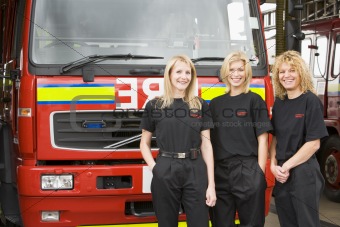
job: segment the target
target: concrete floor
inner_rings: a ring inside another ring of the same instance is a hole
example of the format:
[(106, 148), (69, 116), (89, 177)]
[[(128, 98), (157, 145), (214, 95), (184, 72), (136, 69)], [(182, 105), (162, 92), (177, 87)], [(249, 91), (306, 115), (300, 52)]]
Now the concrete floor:
[[(320, 216), (321, 224), (322, 227), (335, 227), (339, 226), (340, 227), (340, 203), (335, 203), (330, 201), (324, 196), (321, 197), (319, 215)], [(270, 212), (266, 218), (266, 220), (265, 227), (280, 227), (277, 214), (276, 213), (274, 199), (271, 200), (271, 205)]]

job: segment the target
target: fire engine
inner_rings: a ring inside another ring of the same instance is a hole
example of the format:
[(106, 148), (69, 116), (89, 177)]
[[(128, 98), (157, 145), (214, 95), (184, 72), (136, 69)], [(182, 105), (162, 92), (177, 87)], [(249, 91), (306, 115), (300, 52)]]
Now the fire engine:
[(301, 55), (310, 67), (310, 69), (314, 77), (314, 83), (318, 95), (324, 106), (324, 119), (330, 136), (323, 141), (320, 149), (317, 154), (321, 170), (325, 179), (325, 194), (331, 201), (340, 202), (340, 139), (339, 135), (340, 131), (340, 39), (340, 1), (306, 1), (303, 5), (303, 9), (301, 19), (301, 31), (305, 34), (305, 38), (301, 43)]
[[(102, 225), (123, 226), (130, 224), (137, 226), (157, 226), (150, 191), (151, 174), (148, 170), (139, 150), (140, 131), (139, 126), (144, 105), (147, 101), (163, 94), (163, 81), (162, 77), (167, 60), (175, 54), (185, 54), (191, 57), (198, 72), (197, 94), (208, 102), (213, 98), (224, 93), (225, 88), (219, 74), (223, 58), (233, 50), (242, 50), (248, 55), (253, 72), (251, 89), (259, 94), (267, 102), (269, 112), (273, 103), (273, 90), (270, 80), (260, 7), (260, 1), (246, 0), (198, 0), (148, 0), (144, 1), (136, 0), (0, 0), (1, 95), (0, 106), (0, 189), (1, 220), (7, 225), (31, 227), (42, 226), (89, 226)], [(266, 171), (267, 182), (266, 201), (266, 214), (268, 214), (274, 180), (270, 171)], [(184, 226), (185, 211), (182, 207), (179, 217), (180, 226)], [(152, 147), (153, 155), (157, 156), (158, 149), (153, 137)]]
[[(270, 36), (267, 40), (268, 52), (274, 52), (270, 55), (275, 57), (275, 45), (276, 51), (292, 49), (300, 52), (302, 57), (309, 66), (310, 71), (313, 76), (313, 80), (317, 94), (324, 106), (324, 119), (330, 136), (321, 140), (321, 147), (317, 153), (320, 168), (325, 179), (325, 188), (324, 192), (327, 198), (335, 202), (340, 202), (340, 114), (339, 110), (340, 104), (340, 83), (339, 79), (340, 73), (340, 4), (339, 0), (315, 0), (311, 1), (307, 0), (288, 0), (286, 3), (285, 19), (284, 23), (280, 22), (280, 24), (284, 24), (285, 36), (284, 42), (276, 42)], [(276, 27), (276, 40), (281, 38), (282, 33), (277, 33), (281, 28), (277, 24), (273, 27), (273, 20), (269, 20), (282, 13), (282, 6), (278, 9), (270, 10), (263, 12), (267, 25), (266, 29), (270, 35), (275, 27)]]

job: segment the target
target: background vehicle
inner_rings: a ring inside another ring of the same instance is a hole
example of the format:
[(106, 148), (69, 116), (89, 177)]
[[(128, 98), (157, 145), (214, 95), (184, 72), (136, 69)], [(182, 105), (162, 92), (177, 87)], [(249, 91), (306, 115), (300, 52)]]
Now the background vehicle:
[[(44, 226), (76, 226), (114, 224), (118, 225), (152, 223), (156, 221), (153, 211), (149, 186), (152, 176), (142, 159), (139, 148), (140, 131), (139, 126), (141, 114), (146, 101), (162, 94), (162, 76), (166, 62), (172, 55), (184, 53), (191, 57), (195, 63), (198, 75), (197, 94), (208, 101), (224, 92), (219, 76), (219, 69), (224, 58), (231, 50), (244, 50), (251, 60), (254, 78), (250, 88), (262, 96), (270, 109), (273, 103), (273, 93), (268, 72), (267, 56), (259, 7), (259, 2), (250, 0), (229, 1), (191, 0), (144, 0), (62, 0), (0, 0), (1, 67), (0, 138), (0, 198), (2, 217), (7, 226), (13, 224), (29, 227)], [(274, 179), (269, 170), (267, 176), (266, 213), (268, 213)], [(157, 156), (157, 147), (153, 140), (153, 155)], [(185, 220), (185, 210), (181, 210), (180, 220)]]
[[(326, 181), (325, 194), (331, 201), (340, 202), (340, 141), (339, 134), (340, 130), (339, 123), (340, 117), (339, 112), (340, 98), (339, 100), (340, 88), (339, 83), (340, 61), (340, 2), (335, 0), (328, 1), (324, 0), (305, 1), (301, 0), (287, 0), (286, 5), (282, 2), (277, 2), (277, 7), (263, 12), (264, 17), (265, 31), (267, 35), (267, 43), (270, 62), (274, 62), (276, 54), (288, 49), (293, 49), (300, 52), (302, 56), (309, 66), (314, 78), (314, 84), (316, 87), (318, 95), (324, 105), (324, 117), (330, 137), (324, 139), (320, 149), (317, 154), (321, 170)], [(285, 10), (285, 18), (286, 22), (282, 22), (278, 16), (282, 15)], [(282, 25), (285, 24), (284, 34), (282, 34)], [(283, 40), (283, 42), (275, 42), (274, 36), (278, 40)], [(274, 23), (279, 21), (281, 23)]]
[(340, 2), (338, 1), (308, 1), (304, 3), (304, 8), (302, 12), (302, 23), (301, 25), (302, 31), (305, 35), (305, 39), (301, 43), (301, 54), (310, 67), (310, 69), (314, 76), (314, 84), (316, 87), (317, 93), (324, 105), (324, 113), (325, 121), (330, 136), (324, 140), (318, 153), (318, 158), (322, 172), (326, 182), (325, 195), (332, 201), (340, 202), (340, 139), (339, 135), (340, 131), (340, 82), (339, 78), (340, 74)]

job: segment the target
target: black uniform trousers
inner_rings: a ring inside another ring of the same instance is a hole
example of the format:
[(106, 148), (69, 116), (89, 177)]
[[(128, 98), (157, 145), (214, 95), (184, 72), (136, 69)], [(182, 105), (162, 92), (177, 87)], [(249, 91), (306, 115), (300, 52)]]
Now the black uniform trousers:
[(266, 182), (264, 174), (258, 163), (257, 157), (251, 157), (237, 156), (232, 158), (226, 159), (221, 161), (215, 162), (215, 180), (217, 199), (215, 207), (212, 208), (211, 215), (213, 227), (228, 227), (235, 226), (235, 215), (237, 210), (240, 222), (239, 226), (246, 227), (263, 227), (265, 220), (265, 196)]
[(180, 159), (158, 156), (155, 167), (153, 169), (153, 178), (151, 184), (151, 189), (154, 208), (158, 222), (158, 227), (178, 227), (178, 220), (179, 210), (182, 202), (186, 215), (188, 227), (209, 227), (209, 216), (208, 207), (206, 204), (206, 192), (208, 184), (207, 167), (201, 155), (200, 155), (195, 159), (186, 158), (184, 159)]
[[(319, 202), (324, 186), (324, 179), (320, 171), (320, 167), (314, 154), (308, 161), (290, 170), (290, 175), (287, 181), (283, 184), (277, 181), (274, 188), (275, 202), (280, 224), (283, 227), (320, 227), (319, 212)], [(279, 161), (277, 164), (282, 165), (285, 161)]]

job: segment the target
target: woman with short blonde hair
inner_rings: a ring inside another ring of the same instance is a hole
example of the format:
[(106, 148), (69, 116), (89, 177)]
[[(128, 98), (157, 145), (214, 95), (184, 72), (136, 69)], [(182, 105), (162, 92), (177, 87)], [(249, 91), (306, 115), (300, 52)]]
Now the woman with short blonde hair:
[(250, 83), (252, 76), (252, 72), (249, 60), (244, 52), (237, 51), (229, 54), (225, 59), (221, 68), (221, 75), (223, 80), (227, 86), (226, 94), (216, 97), (211, 100), (210, 107), (214, 124), (211, 136), (215, 161), (215, 179), (217, 200), (216, 206), (212, 208), (212, 217), (213, 225), (219, 227), (227, 227), (234, 226), (235, 215), (237, 210), (241, 226), (264, 226), (265, 220), (265, 199), (266, 181), (264, 175), (267, 158), (268, 148), (268, 131), (272, 130), (267, 108), (265, 103), (261, 96), (249, 90)]
[(231, 85), (228, 79), (227, 79), (233, 72), (230, 71), (230, 63), (233, 62), (238, 61), (242, 61), (244, 64), (244, 68), (246, 77), (244, 82), (243, 91), (244, 93), (248, 93), (249, 89), (249, 87), (252, 77), (252, 71), (250, 63), (248, 58), (245, 53), (240, 51), (235, 51), (237, 52), (233, 52), (226, 57), (222, 65), (220, 73), (222, 81), (227, 85), (226, 89), (226, 93), (229, 93)]

